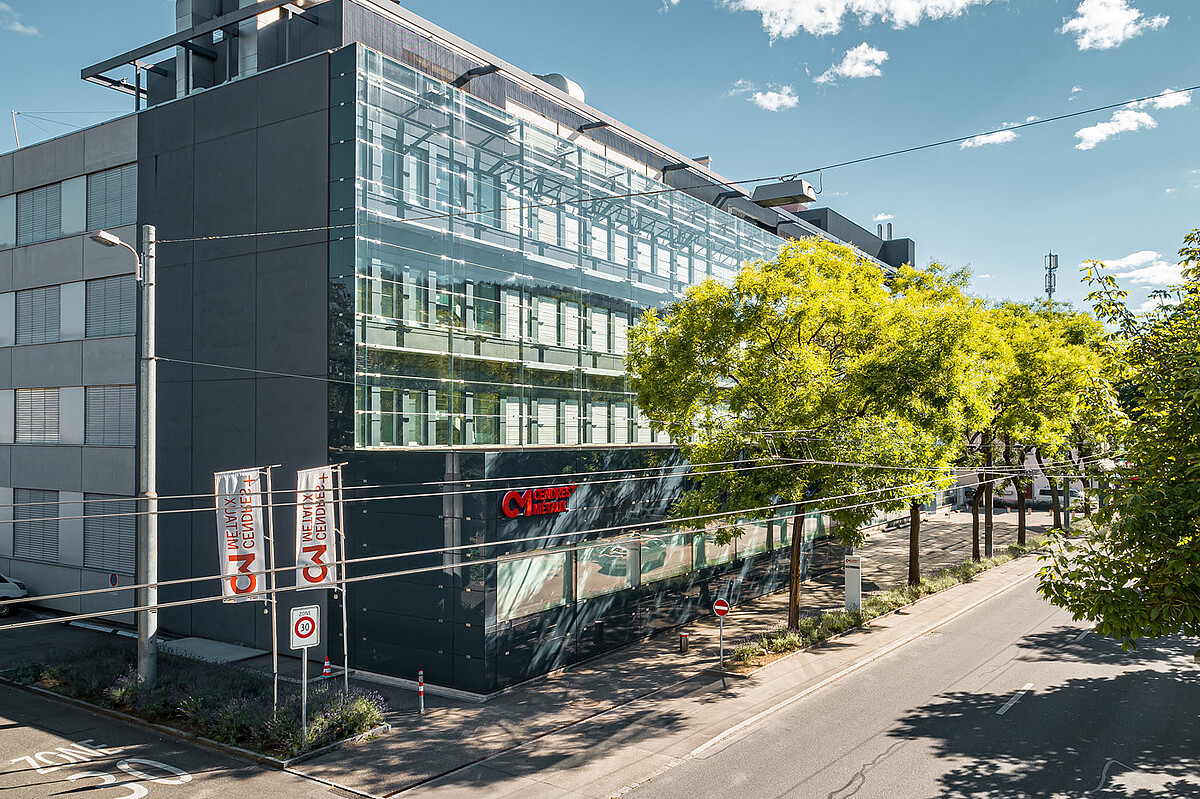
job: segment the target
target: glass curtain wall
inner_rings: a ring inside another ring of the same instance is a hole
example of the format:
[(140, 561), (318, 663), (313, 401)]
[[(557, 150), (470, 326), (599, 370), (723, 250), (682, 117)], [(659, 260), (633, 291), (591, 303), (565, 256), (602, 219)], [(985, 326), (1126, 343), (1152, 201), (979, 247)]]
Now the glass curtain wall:
[(353, 199), (335, 185), (334, 208), (354, 208), (354, 247), (333, 246), (333, 276), (354, 277), (354, 446), (392, 447), (650, 444), (655, 440), (629, 389), (624, 367), (628, 330), (642, 308), (661, 306), (707, 276), (727, 281), (745, 260), (775, 257), (782, 240), (680, 192), (628, 196), (663, 189), (664, 184), (360, 46), (354, 73), (335, 77), (335, 92), (348, 93), (353, 78), (354, 101), (334, 105), (334, 157), (354, 158)]

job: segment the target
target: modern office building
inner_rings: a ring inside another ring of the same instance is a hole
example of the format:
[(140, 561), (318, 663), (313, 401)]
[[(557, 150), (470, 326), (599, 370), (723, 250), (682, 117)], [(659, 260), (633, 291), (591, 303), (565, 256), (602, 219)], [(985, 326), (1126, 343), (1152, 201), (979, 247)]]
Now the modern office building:
[[(911, 240), (882, 240), (815, 202), (800, 180), (751, 192), (587, 104), (582, 89), (559, 74), (534, 76), (415, 16), (390, 0), (177, 0), (177, 33), (84, 70), (83, 76), (131, 95), (132, 115), (0, 157), (0, 353), (1, 504), (16, 517), (0, 519), (0, 568), (27, 581), (35, 594), (129, 582), (132, 576), (133, 517), (92, 512), (96, 502), (134, 496), (134, 303), (131, 253), (92, 245), (83, 234), (105, 227), (134, 243), (138, 225), (154, 224), (158, 235), (159, 487), (162, 501), (160, 579), (216, 574), (219, 551), (210, 495), (215, 471), (276, 464), (275, 489), (291, 489), (296, 468), (345, 462), (350, 576), (390, 575), (353, 583), (347, 593), (349, 666), (362, 672), (409, 680), (422, 668), (429, 682), (482, 695), (705, 613), (717, 594), (736, 600), (784, 586), (791, 545), (787, 518), (742, 520), (747, 533), (730, 545), (661, 522), (684, 483), (678, 453), (637, 408), (623, 366), (628, 330), (642, 309), (668, 304), (697, 281), (729, 278), (746, 259), (771, 258), (788, 238), (818, 236), (845, 241), (888, 268), (914, 260)], [(163, 631), (267, 648), (271, 632), (260, 606), (205, 603), (164, 609)], [(290, 562), (293, 510), (282, 506), (276, 515), (279, 562)], [(288, 592), (280, 607), (321, 602), (336, 621), (342, 596)], [(162, 589), (164, 603), (216, 595), (214, 582)], [(813, 518), (801, 544), (820, 566), (822, 520)], [(329, 624), (328, 654), (341, 660), (340, 625)], [(88, 609), (118, 598), (103, 594), (59, 607)]]

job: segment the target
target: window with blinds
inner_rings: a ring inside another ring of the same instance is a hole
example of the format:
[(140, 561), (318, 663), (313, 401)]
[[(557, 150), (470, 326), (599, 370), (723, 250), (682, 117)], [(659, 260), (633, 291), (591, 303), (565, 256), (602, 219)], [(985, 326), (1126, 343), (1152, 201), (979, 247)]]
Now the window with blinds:
[(123, 275), (86, 282), (85, 336), (90, 338), (134, 334), (136, 325), (136, 283), (133, 275)]
[(135, 574), (136, 554), (136, 500), (101, 494), (85, 494), (84, 545), (84, 567), (131, 575)]
[(115, 386), (90, 386), (85, 388), (85, 443), (89, 445), (114, 446), (134, 446), (136, 430), (136, 402), (135, 385), (119, 385)]
[(13, 553), (15, 558), (55, 562), (59, 560), (58, 491), (15, 488), (13, 493), (14, 501)]
[(61, 184), (57, 183), (17, 194), (17, 245), (26, 245), (61, 237)]
[(44, 444), (59, 443), (59, 389), (51, 389), (16, 389), (15, 394), (16, 417), (15, 424), (15, 443)]
[(91, 231), (115, 227), (136, 222), (137, 205), (136, 186), (136, 163), (88, 175), (87, 180), (87, 229)]
[(41, 288), (16, 292), (16, 344), (21, 345), (55, 342), (59, 341), (61, 316), (60, 303), (60, 286), (49, 286)]

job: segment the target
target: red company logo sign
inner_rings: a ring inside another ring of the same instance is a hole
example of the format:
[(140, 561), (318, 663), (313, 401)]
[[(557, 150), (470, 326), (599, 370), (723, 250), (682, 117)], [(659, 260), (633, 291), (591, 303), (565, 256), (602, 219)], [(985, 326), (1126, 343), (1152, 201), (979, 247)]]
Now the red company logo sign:
[(528, 516), (561, 513), (567, 510), (567, 502), (576, 489), (576, 485), (531, 489), (523, 492), (509, 491), (503, 497), (501, 503), (501, 511), (507, 518), (515, 518), (522, 515)]

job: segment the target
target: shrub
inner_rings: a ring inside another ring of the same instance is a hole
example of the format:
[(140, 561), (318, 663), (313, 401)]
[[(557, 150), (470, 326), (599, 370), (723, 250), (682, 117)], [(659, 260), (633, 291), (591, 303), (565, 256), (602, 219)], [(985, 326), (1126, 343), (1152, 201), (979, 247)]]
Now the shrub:
[(219, 671), (210, 664), (161, 653), (157, 681), (149, 687), (137, 684), (135, 665), (136, 652), (125, 641), (81, 652), (58, 653), (43, 663), (9, 670), (3, 676), (17, 683), (36, 686), (199, 734), (217, 741), (288, 758), (381, 725), (388, 708), (381, 694), (354, 687), (346, 697), (338, 687), (325, 681), (309, 687), (308, 747), (303, 744), (301, 726), (301, 700), (299, 686), (281, 686), (279, 714), (273, 713), (272, 676), (234, 666), (222, 666)]

